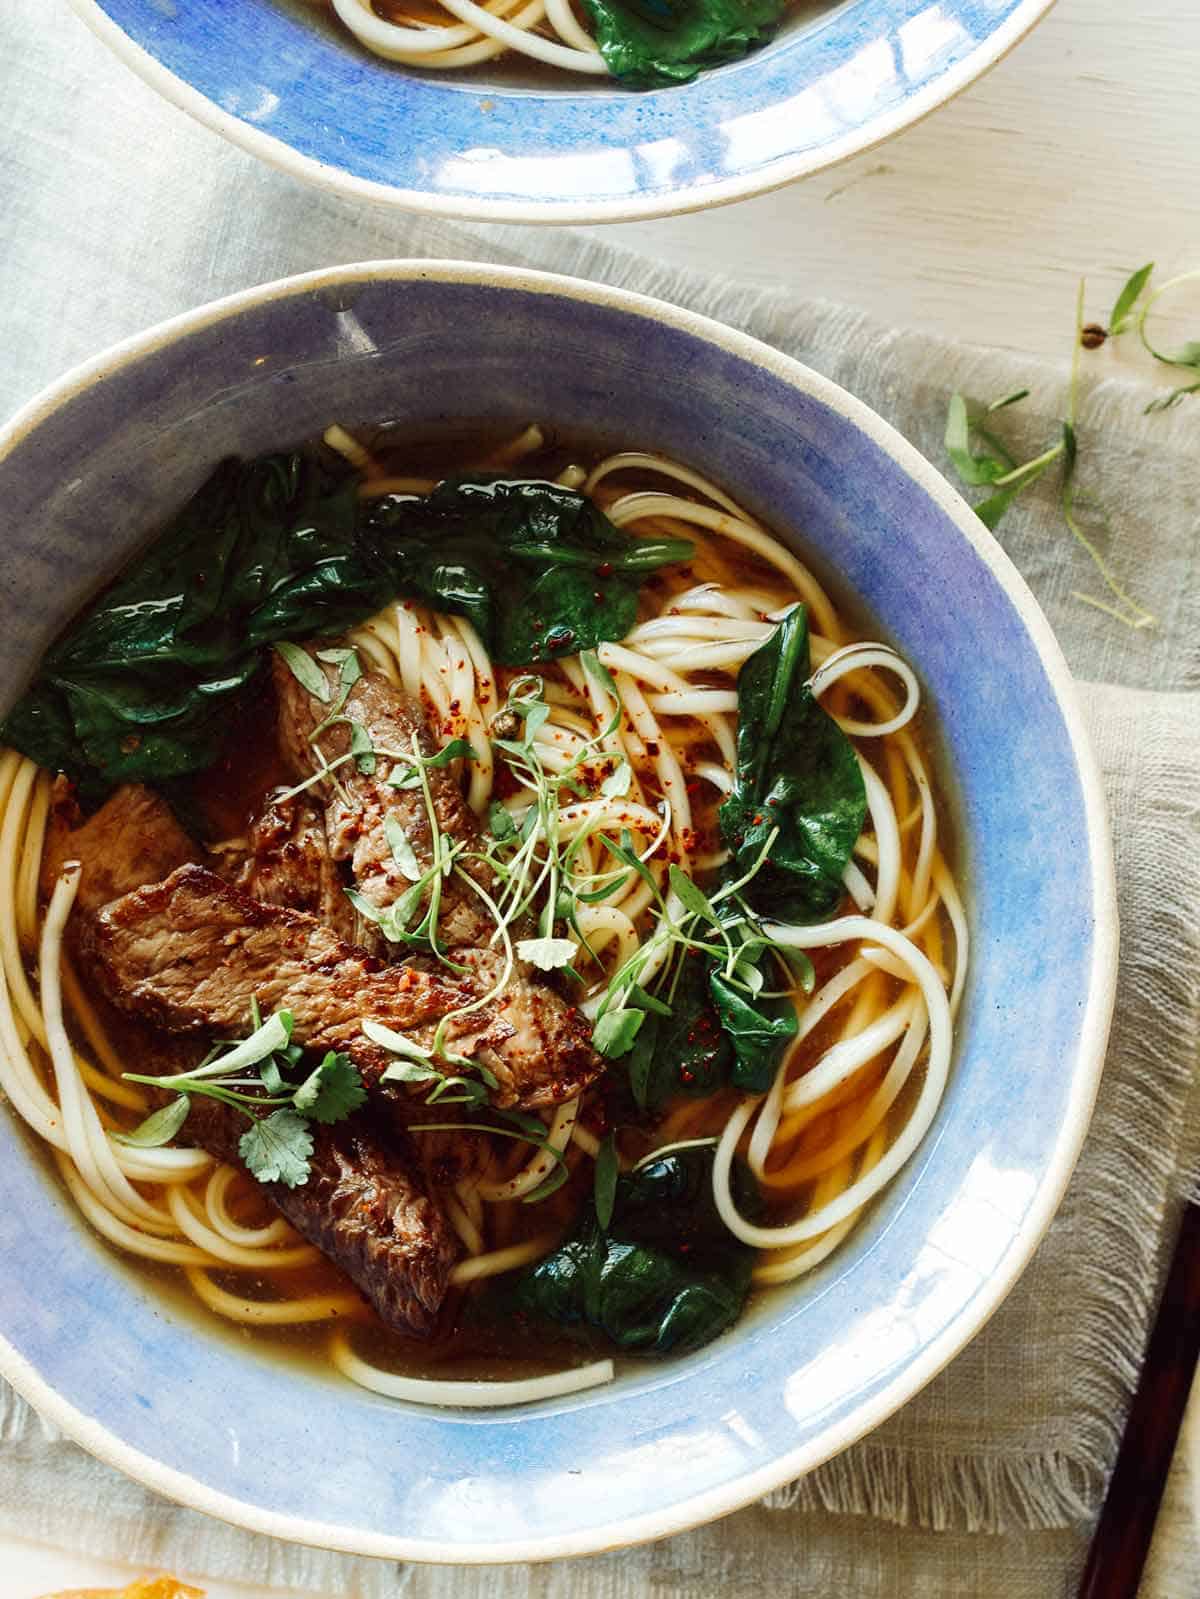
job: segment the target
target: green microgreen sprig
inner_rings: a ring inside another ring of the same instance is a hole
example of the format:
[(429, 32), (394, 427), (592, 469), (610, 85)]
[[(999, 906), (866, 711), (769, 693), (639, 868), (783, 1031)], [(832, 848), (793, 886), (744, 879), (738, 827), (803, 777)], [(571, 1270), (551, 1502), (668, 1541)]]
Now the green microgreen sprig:
[[(1130, 596), (1082, 524), (1079, 513), (1085, 502), (1077, 487), (1076, 472), (1079, 457), (1078, 418), (1085, 283), (1081, 279), (1077, 295), (1072, 364), (1066, 417), (1061, 421), (1058, 441), (1025, 463), (1018, 464), (984, 419), (1028, 396), (1028, 390), (1020, 390), (992, 403), (981, 413), (971, 414), (961, 393), (950, 396), (944, 440), (946, 451), (961, 481), (968, 486), (988, 486), (993, 491), (974, 508), (981, 521), (993, 532), (1018, 494), (1056, 465), (1060, 465), (1059, 505), (1063, 522), (1094, 565), (1112, 599), (1073, 590), (1072, 597), (1135, 630), (1154, 625), (1155, 616)], [(1150, 274), (1146, 268), (1140, 287), (1131, 279), (1113, 309), (1113, 327), (1119, 331), (1128, 326), (1137, 298)], [(974, 448), (976, 439), (985, 448)]]

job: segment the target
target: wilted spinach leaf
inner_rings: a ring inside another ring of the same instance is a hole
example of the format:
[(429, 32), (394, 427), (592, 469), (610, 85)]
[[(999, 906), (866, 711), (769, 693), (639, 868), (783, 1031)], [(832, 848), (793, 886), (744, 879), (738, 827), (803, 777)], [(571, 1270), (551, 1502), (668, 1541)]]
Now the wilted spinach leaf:
[(806, 616), (803, 607), (796, 607), (743, 666), (738, 681), (737, 769), (735, 787), (720, 809), (720, 827), (740, 870), (751, 868), (774, 828), (780, 829), (766, 864), (745, 891), (753, 908), (788, 920), (811, 921), (834, 910), (843, 895), (842, 877), (866, 817), (866, 796), (862, 775), (849, 739), (819, 705), (804, 681), (810, 673)]
[(0, 736), (50, 770), (65, 769), (92, 800), (123, 780), (163, 782), (214, 763), (228, 730), (231, 704), (258, 672), (264, 648), (277, 642), (340, 633), (402, 593), (472, 618), (497, 659), (509, 664), (527, 664), (624, 636), (635, 619), (639, 583), (646, 572), (692, 553), (687, 541), (632, 538), (617, 530), (589, 500), (551, 484), (508, 482), (442, 485), (428, 500), (394, 499), (360, 506), (355, 475), (329, 469), (309, 454), (294, 452), (223, 462), (161, 535), (48, 651), (36, 680), (0, 728)]
[(366, 515), (362, 535), (376, 561), (391, 573), (397, 590), (439, 609), (468, 616), (498, 662), (510, 665), (538, 663), (624, 637), (635, 621), (641, 577), (667, 563), (689, 559), (694, 547), (684, 539), (635, 539), (618, 530), (593, 502), (572, 491), (541, 481), (459, 481), (446, 481), (425, 498), (392, 496), (373, 501)]
[(788, 998), (751, 996), (727, 981), (720, 969), (714, 969), (709, 976), (709, 988), (719, 1021), (730, 1046), (734, 1061), (731, 1077), (734, 1085), (749, 1093), (764, 1093), (770, 1088), (782, 1051), (797, 1031), (798, 1021), (794, 1005)]
[[(611, 1224), (602, 1230), (592, 1205), (586, 1204), (576, 1230), (555, 1252), (524, 1273), (515, 1286), (515, 1308), (581, 1330), (596, 1329), (626, 1352), (653, 1355), (694, 1350), (718, 1335), (739, 1316), (748, 1289), (755, 1252), (730, 1234), (718, 1215), (712, 1196), (712, 1147), (676, 1150), (617, 1180)], [(732, 1186), (740, 1212), (753, 1218), (762, 1213), (757, 1187), (746, 1167), (735, 1161)]]
[(583, 0), (599, 49), (613, 76), (628, 84), (643, 87), (664, 86), (693, 79), (701, 69), (736, 59), (770, 36), (784, 9), (787, 0)]
[(670, 1016), (648, 1015), (626, 1063), (631, 1089), (638, 1108), (656, 1110), (674, 1096), (709, 1097), (729, 1080), (735, 1052), (724, 1032), (708, 987), (710, 963), (702, 954), (686, 955), (672, 996)]
[(331, 474), (307, 456), (297, 453), (223, 462), (152, 545), (47, 652), (37, 679), (0, 730), (3, 737), (46, 767), (66, 769), (93, 797), (115, 782), (164, 779), (200, 769), (215, 760), (228, 727), (230, 702), (257, 672), (261, 646), (276, 639), (339, 631), (379, 607), (389, 595), (386, 573), (364, 567), (353, 552), (357, 489), (353, 478)]

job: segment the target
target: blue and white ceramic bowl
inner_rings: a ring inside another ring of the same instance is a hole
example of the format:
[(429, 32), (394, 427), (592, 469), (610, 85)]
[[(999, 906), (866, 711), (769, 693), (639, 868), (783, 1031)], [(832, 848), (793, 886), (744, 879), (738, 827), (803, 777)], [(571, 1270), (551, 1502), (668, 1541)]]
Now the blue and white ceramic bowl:
[(943, 479), (889, 427), (838, 387), (751, 339), (663, 304), (571, 280), (470, 265), (388, 262), (317, 273), (251, 291), (163, 325), (75, 371), (25, 409), (0, 436), (0, 493), (9, 532), (2, 575), (8, 621), (0, 636), (0, 706), (10, 701), (48, 638), (227, 451), (258, 452), (314, 435), (330, 421), (542, 418), (583, 433), (613, 434), (697, 464), (861, 597), (920, 674), (938, 720), (958, 809), (974, 954), (950, 1085), (928, 1140), (832, 1261), (704, 1350), (579, 1397), (490, 1413), (438, 1412), (391, 1402), (289, 1365), (182, 1312), (91, 1234), (9, 1115), (0, 1115), (0, 1372), (52, 1420), (97, 1455), (169, 1496), (264, 1532), (372, 1555), (484, 1563), (581, 1554), (670, 1533), (733, 1509), (815, 1466), (878, 1424), (929, 1380), (980, 1328), (1016, 1280), (1058, 1204), (1087, 1126), (1109, 1023), (1116, 952), (1113, 871), (1102, 794), (1062, 658), (1036, 604), (998, 546)]
[(462, 76), (417, 73), (371, 56), (296, 0), (71, 0), (76, 12), (156, 89), (228, 138), (283, 169), (348, 195), (436, 213), (495, 221), (588, 222), (654, 217), (713, 206), (767, 191), (867, 149), (929, 113), (1001, 59), (1051, 6), (1047, 0), (805, 0), (771, 45), (681, 87), (643, 93), (551, 71), (523, 81), (508, 68)]

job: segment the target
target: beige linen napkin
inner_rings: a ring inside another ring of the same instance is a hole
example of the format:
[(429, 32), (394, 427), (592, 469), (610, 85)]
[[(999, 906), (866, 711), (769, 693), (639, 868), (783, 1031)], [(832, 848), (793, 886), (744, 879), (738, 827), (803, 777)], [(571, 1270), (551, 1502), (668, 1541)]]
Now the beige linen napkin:
[[(338, 1595), (528, 1593), (623, 1599), (651, 1588), (672, 1598), (712, 1588), (815, 1596), (1043, 1599), (1070, 1593), (1134, 1381), (1177, 1207), (1198, 1151), (1193, 1085), (1200, 1018), (1200, 479), (1195, 444), (1200, 409), (1144, 418), (1145, 392), (1109, 379), (1092, 388), (1080, 418), (1081, 480), (1112, 517), (1111, 559), (1159, 625), (1134, 635), (1071, 597), (1095, 576), (1060, 522), (1049, 481), (1008, 517), (1001, 539), (1036, 591), (1085, 687), (1084, 704), (1105, 771), (1117, 838), (1124, 957), (1113, 1042), (1091, 1136), (1059, 1216), (1020, 1285), (980, 1337), (912, 1403), (865, 1441), (757, 1509), (649, 1549), (503, 1575), (395, 1567), (285, 1547), (167, 1505), (48, 1434), (15, 1397), (0, 1391), (0, 1529), (105, 1554)], [(260, 166), (170, 110), (112, 61), (60, 6), (47, 27), (45, 0), (3, 0), (0, 20), (0, 414), (10, 410), (75, 361), (163, 316), (270, 277), (341, 261), (403, 255), (485, 258), (578, 273), (665, 297), (746, 329), (846, 384), (939, 462), (946, 401), (953, 388), (983, 401), (1027, 385), (1033, 397), (1002, 419), (1018, 452), (1031, 456), (1053, 439), (1064, 405), (1063, 372), (875, 324), (858, 313), (806, 298), (799, 283), (765, 293), (668, 269), (614, 244), (617, 235), (454, 226), (354, 208)], [(1188, 1556), (1179, 1541), (1160, 1559), (1153, 1599), (1182, 1599)]]

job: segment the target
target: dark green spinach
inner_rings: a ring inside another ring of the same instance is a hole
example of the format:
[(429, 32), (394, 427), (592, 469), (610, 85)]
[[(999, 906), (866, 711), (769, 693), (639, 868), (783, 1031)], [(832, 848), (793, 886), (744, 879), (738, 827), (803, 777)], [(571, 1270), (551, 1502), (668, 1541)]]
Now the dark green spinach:
[(599, 49), (614, 78), (636, 87), (658, 87), (691, 80), (703, 69), (737, 59), (770, 36), (785, 8), (786, 0), (583, 0)]
[(735, 867), (746, 872), (754, 865), (774, 830), (779, 829), (766, 862), (746, 890), (746, 900), (757, 911), (787, 920), (812, 921), (828, 915), (843, 898), (842, 878), (867, 814), (865, 786), (852, 745), (835, 721), (822, 710), (805, 681), (810, 671), (806, 614), (797, 606), (742, 668), (738, 685), (737, 769), (734, 789), (722, 805), (719, 818), (722, 834), (733, 850)]
[(728, 982), (718, 968), (709, 975), (709, 989), (716, 1013), (734, 1057), (731, 1079), (735, 1086), (749, 1093), (765, 1093), (770, 1087), (782, 1053), (797, 1031), (798, 1020), (793, 1002), (785, 997), (752, 996)]
[[(686, 1352), (709, 1342), (738, 1318), (747, 1293), (755, 1252), (729, 1233), (716, 1210), (712, 1192), (712, 1146), (678, 1149), (618, 1179), (609, 1227), (601, 1228), (593, 1204), (585, 1205), (575, 1231), (553, 1253), (522, 1274), (514, 1289), (515, 1308), (527, 1315), (545, 1318), (577, 1331), (595, 1329), (625, 1352), (648, 1355)], [(732, 1184), (739, 1211), (754, 1219), (762, 1213), (757, 1187), (745, 1166), (735, 1161)]]
[(535, 664), (624, 637), (636, 619), (638, 589), (643, 577), (664, 564), (689, 559), (694, 547), (684, 539), (634, 539), (617, 529), (592, 501), (554, 484), (536, 481), (447, 481), (424, 498), (391, 496), (370, 504), (361, 533), (374, 558), (391, 572), (398, 591), (471, 619), (496, 662), (509, 665)]
[(627, 1069), (633, 1098), (640, 1109), (658, 1110), (675, 1095), (698, 1098), (708, 1097), (728, 1082), (734, 1066), (734, 1048), (722, 1029), (719, 1014), (709, 994), (709, 961), (699, 953), (685, 955), (672, 997), (669, 1016), (648, 1013), (628, 1056)]
[(233, 706), (261, 667), (264, 649), (277, 642), (340, 633), (402, 593), (472, 618), (498, 661), (530, 664), (625, 635), (635, 618), (639, 583), (647, 572), (692, 553), (686, 541), (634, 539), (618, 531), (589, 500), (551, 484), (516, 482), (445, 484), (426, 500), (396, 499), (360, 506), (356, 477), (301, 451), (223, 462), (162, 534), (47, 652), (37, 678), (0, 727), (0, 737), (51, 770), (66, 770), (90, 800), (123, 781), (163, 782), (212, 765), (224, 745)]

